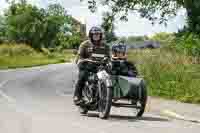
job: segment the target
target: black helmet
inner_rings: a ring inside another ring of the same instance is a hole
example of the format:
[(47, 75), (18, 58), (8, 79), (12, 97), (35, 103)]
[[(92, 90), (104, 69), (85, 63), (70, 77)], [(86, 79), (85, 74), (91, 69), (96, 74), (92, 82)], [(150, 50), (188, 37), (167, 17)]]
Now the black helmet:
[(89, 31), (89, 37), (91, 40), (92, 41), (93, 41), (93, 37), (92, 39), (93, 34), (98, 34), (99, 32), (100, 36), (100, 40), (102, 40), (103, 34), (102, 30), (101, 29), (101, 28), (94, 26), (96, 27), (92, 27)]

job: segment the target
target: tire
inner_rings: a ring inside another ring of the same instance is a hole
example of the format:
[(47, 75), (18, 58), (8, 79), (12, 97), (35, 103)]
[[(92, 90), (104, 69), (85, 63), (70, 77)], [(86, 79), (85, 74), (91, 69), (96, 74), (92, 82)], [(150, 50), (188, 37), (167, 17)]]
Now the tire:
[(146, 104), (147, 102), (147, 97), (148, 97), (147, 93), (147, 89), (145, 84), (143, 83), (145, 82), (142, 82), (141, 87), (141, 99), (139, 100), (141, 105), (141, 107), (139, 111), (136, 116), (138, 117), (142, 117), (142, 116), (145, 111)]
[(79, 107), (79, 110), (80, 114), (85, 115), (88, 113), (88, 109), (84, 107)]
[[(98, 93), (101, 93), (102, 97), (99, 97), (99, 118), (103, 119), (107, 119), (109, 116), (112, 104), (112, 87), (107, 87), (106, 83), (105, 82), (101, 82), (100, 84), (101, 88), (100, 90), (102, 90)], [(103, 101), (107, 100), (106, 101), (106, 102)]]

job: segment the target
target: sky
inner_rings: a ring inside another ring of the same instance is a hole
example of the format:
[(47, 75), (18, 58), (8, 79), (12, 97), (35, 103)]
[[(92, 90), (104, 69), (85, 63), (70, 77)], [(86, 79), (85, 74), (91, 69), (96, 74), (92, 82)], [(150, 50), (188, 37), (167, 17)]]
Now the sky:
[[(143, 18), (138, 17), (136, 14), (129, 14), (128, 19), (130, 20), (127, 22), (123, 22), (119, 21), (115, 22), (116, 27), (115, 32), (117, 36), (136, 36), (145, 35), (150, 36), (156, 33), (163, 32), (167, 32), (171, 33), (172, 32), (176, 32), (183, 27), (186, 21), (185, 12), (184, 10), (180, 10), (177, 17), (173, 18), (174, 19), (169, 20), (167, 28), (163, 25), (158, 25), (160, 24), (153, 25), (147, 20)], [(106, 9), (102, 7), (99, 7), (98, 11), (96, 13), (92, 13), (88, 10), (86, 2), (80, 2), (80, 0), (27, 0), (31, 3), (36, 5), (40, 7), (44, 7), (45, 8), (48, 4), (56, 2), (59, 2), (61, 5), (65, 7), (68, 12), (68, 14), (70, 14), (75, 18), (86, 24), (87, 28), (87, 32), (92, 26), (100, 25), (102, 21), (102, 12), (106, 11)], [(0, 14), (7, 6), (5, 0), (0, 0)]]

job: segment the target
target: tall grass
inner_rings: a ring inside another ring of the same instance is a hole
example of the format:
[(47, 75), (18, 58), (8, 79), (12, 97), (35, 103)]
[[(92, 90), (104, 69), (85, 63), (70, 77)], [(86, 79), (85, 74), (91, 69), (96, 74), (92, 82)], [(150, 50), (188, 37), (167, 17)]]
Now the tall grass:
[(54, 53), (49, 52), (48, 53), (46, 49), (46, 53), (44, 52), (39, 52), (34, 50), (34, 49), (27, 45), (23, 44), (2, 44), (4, 45), (0, 45), (0, 69), (14, 68), (25, 67), (30, 67), (34, 66), (50, 64), (59, 63), (70, 61), (70, 58), (72, 58), (72, 56), (70, 53), (64, 52), (52, 52)]
[(195, 103), (200, 103), (200, 67), (199, 65), (194, 63), (195, 59), (192, 57), (187, 56), (166, 50), (161, 48), (162, 49), (152, 50), (147, 50), (129, 51), (129, 59), (134, 62), (136, 63), (141, 75), (143, 75), (147, 82), (149, 89), (150, 95), (155, 96), (159, 96), (167, 98), (174, 99), (184, 102)]

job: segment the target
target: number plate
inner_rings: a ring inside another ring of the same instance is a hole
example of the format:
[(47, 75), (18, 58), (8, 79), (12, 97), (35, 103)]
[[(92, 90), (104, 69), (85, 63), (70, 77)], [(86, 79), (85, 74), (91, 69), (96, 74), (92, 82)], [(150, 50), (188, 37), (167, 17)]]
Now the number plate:
[(97, 75), (99, 79), (105, 79), (109, 78), (109, 74), (104, 70), (99, 72), (98, 71)]

